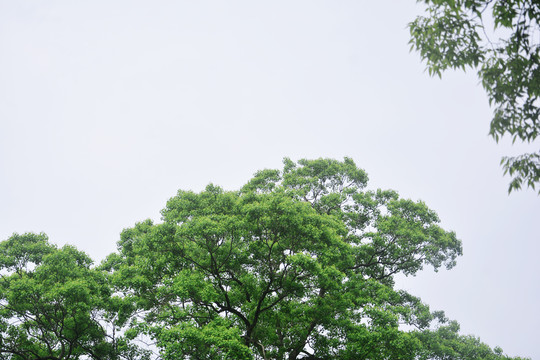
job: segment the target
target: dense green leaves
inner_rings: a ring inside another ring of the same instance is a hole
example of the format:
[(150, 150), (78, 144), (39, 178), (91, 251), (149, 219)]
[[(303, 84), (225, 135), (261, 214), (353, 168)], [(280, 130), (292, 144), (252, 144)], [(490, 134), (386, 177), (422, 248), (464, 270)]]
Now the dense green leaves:
[[(423, 0), (427, 7), (425, 16), (420, 16), (410, 24), (411, 40), (412, 48), (417, 50), (426, 62), (429, 73), (440, 76), (444, 70), (470, 67), (476, 69), (482, 84), (488, 95), (489, 101), (495, 108), (489, 134), (497, 141), (504, 135), (510, 136), (513, 141), (519, 140), (529, 143), (536, 140), (540, 131), (540, 109), (539, 104), (540, 86), (540, 4), (534, 0), (440, 0)], [(505, 172), (513, 177), (509, 187), (509, 191), (520, 189), (523, 184), (535, 189), (540, 182), (540, 152), (513, 157), (504, 157), (501, 163)], [(493, 27), (486, 26), (492, 22)]]
[(21, 236), (16, 234), (0, 245), (0, 266), (2, 273), (0, 283), (0, 358), (23, 360), (46, 358), (63, 359), (76, 359), (84, 355), (98, 358), (106, 346), (104, 332), (96, 317), (96, 311), (102, 307), (103, 299), (109, 296), (110, 291), (103, 278), (89, 268), (91, 261), (86, 255), (69, 246), (59, 249), (48, 243), (45, 235), (26, 234)]
[(436, 214), (423, 203), (400, 198), (395, 191), (365, 191), (368, 176), (347, 157), (343, 162), (328, 159), (291, 161), (285, 158), (283, 170), (262, 170), (239, 191), (229, 192), (211, 184), (201, 193), (182, 191), (168, 201), (160, 225), (147, 220), (123, 231), (118, 255), (111, 255), (105, 265), (126, 302), (143, 311), (131, 325), (134, 332), (152, 337), (163, 359), (415, 359), (423, 348), (422, 338), (401, 328), (403, 324), (427, 331), (434, 316), (418, 298), (393, 288), (393, 274), (412, 275), (428, 264), (435, 269), (454, 266), (456, 257), (461, 254), (461, 243), (454, 234), (441, 228)]
[(464, 336), (459, 334), (459, 324), (454, 321), (450, 322), (446, 319), (443, 319), (443, 324), (435, 330), (425, 330), (412, 333), (413, 336), (420, 340), (423, 345), (418, 358), (421, 359), (447, 360), (459, 360), (463, 359), (472, 360), (525, 360), (518, 357), (513, 358), (503, 354), (502, 349), (498, 348), (492, 349), (477, 338), (473, 336)]
[(0, 359), (21, 360), (48, 359), (120, 359), (122, 354), (134, 353), (133, 346), (123, 343), (121, 338), (117, 338), (107, 333), (106, 326), (110, 323), (107, 315), (113, 308), (110, 301), (111, 291), (104, 274), (91, 268), (92, 261), (87, 255), (68, 245), (59, 249), (49, 243), (45, 234), (16, 234), (0, 244)]
[(438, 215), (422, 202), (403, 199), (393, 190), (366, 190), (368, 176), (347, 157), (343, 162), (327, 159), (291, 161), (285, 158), (283, 170), (262, 170), (238, 191), (227, 191), (211, 184), (203, 192), (179, 191), (163, 208), (161, 224), (146, 220), (122, 232), (117, 253), (110, 255), (99, 268), (92, 268), (89, 257), (69, 245), (59, 249), (48, 243), (46, 235), (15, 235), (0, 244), (0, 359), (13, 360), (56, 359), (269, 359), (281, 360), (312, 359), (372, 360), (395, 359), (510, 359), (476, 339), (459, 335), (455, 323), (448, 324), (442, 313), (433, 312), (417, 297), (394, 288), (393, 275), (398, 274), (413, 275), (425, 266), (452, 268), (462, 249), (454, 233), (440, 228)]

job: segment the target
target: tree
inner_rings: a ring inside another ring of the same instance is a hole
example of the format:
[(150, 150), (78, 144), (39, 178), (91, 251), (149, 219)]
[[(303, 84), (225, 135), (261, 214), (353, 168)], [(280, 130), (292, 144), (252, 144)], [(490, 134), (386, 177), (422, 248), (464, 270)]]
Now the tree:
[(135, 353), (133, 347), (123, 340), (107, 333), (105, 327), (108, 323), (106, 314), (110, 306), (111, 290), (104, 273), (91, 268), (92, 261), (87, 255), (68, 245), (60, 249), (49, 243), (46, 234), (15, 234), (8, 239), (0, 243), (0, 360), (38, 360), (115, 359), (126, 358)]
[(504, 355), (502, 350), (499, 346), (492, 349), (487, 345), (481, 342), (479, 338), (470, 335), (464, 336), (459, 334), (460, 325), (455, 321), (449, 321), (441, 312), (436, 314), (435, 318), (439, 326), (435, 329), (427, 329), (414, 332), (414, 336), (418, 338), (422, 343), (422, 347), (418, 355), (418, 359), (451, 360), (472, 359), (494, 360), (523, 359), (518, 357), (514, 358)]
[[(416, 49), (427, 64), (427, 68), (430, 74), (440, 76), (444, 70), (470, 67), (476, 70), (489, 99), (490, 104), (494, 106), (494, 114), (489, 133), (496, 141), (508, 134), (514, 142), (518, 139), (530, 143), (537, 139), (540, 131), (540, 109), (539, 104), (540, 86), (540, 3), (536, 0), (423, 0), (427, 7), (427, 16), (420, 16), (409, 24), (412, 48)], [(524, 183), (534, 189), (540, 183), (540, 151), (513, 157), (503, 157), (501, 163), (505, 173), (513, 177), (509, 186), (509, 191), (520, 189)]]
[[(262, 170), (239, 191), (226, 191), (211, 184), (202, 192), (181, 191), (168, 201), (162, 213), (162, 223), (144, 221), (122, 232), (117, 253), (110, 255), (102, 266), (125, 303), (124, 324), (128, 326), (127, 337), (142, 334), (150, 337), (160, 352), (161, 359), (438, 359), (428, 344), (437, 339), (429, 326), (440, 314), (430, 312), (429, 307), (412, 295), (394, 288), (393, 276), (398, 273), (413, 275), (425, 266), (452, 268), (462, 251), (461, 244), (454, 233), (440, 228), (438, 215), (423, 203), (400, 198), (396, 192), (388, 190), (366, 191), (367, 174), (347, 158), (342, 162), (328, 159), (291, 161), (285, 158), (283, 170)], [(405, 331), (401, 325), (406, 325), (417, 330)], [(495, 359), (508, 359), (500, 354)]]

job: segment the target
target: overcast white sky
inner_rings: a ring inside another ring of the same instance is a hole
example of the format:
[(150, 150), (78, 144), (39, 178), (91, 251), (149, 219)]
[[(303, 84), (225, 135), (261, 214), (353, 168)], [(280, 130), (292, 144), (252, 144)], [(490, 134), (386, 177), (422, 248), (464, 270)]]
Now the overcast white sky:
[(352, 157), (370, 176), (370, 188), (393, 188), (406, 198), (421, 199), (438, 212), (446, 229), (455, 230), (463, 242), (464, 255), (452, 271), (426, 271), (413, 278), (400, 278), (398, 284), (460, 322), (464, 333), (472, 333), (492, 346), (500, 345), (506, 353), (539, 359), (540, 288), (539, 255), (540, 199), (531, 189), (507, 196), (508, 178), (503, 178), (499, 163), (501, 156), (520, 153), (526, 147), (497, 144), (487, 136), (492, 111), (474, 73), (446, 73), (442, 80), (428, 76), (416, 53), (409, 53), (407, 23), (422, 11), (414, 0), (352, 1), (25, 1), (0, 0), (0, 239), (7, 239), (13, 232), (44, 231), (55, 244), (74, 244), (98, 261), (114, 250), (121, 230), (147, 218), (159, 219), (159, 211), (178, 189), (202, 190), (209, 181), (229, 189), (239, 189), (258, 168), (280, 168), (282, 158)]

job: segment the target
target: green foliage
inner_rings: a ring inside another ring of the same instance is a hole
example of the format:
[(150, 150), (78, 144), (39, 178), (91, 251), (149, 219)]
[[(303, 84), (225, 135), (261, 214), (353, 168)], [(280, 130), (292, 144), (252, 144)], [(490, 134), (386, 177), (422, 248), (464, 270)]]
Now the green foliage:
[[(540, 86), (540, 3), (534, 0), (423, 0), (427, 7), (427, 15), (419, 17), (409, 25), (410, 29), (412, 49), (416, 49), (426, 62), (429, 74), (441, 76), (444, 70), (470, 67), (477, 70), (481, 82), (488, 95), (490, 104), (494, 106), (494, 114), (489, 133), (497, 142), (503, 135), (509, 135), (515, 143), (517, 139), (530, 143), (537, 139), (540, 129), (540, 110), (539, 106)], [(520, 155), (519, 157), (504, 157), (501, 163), (505, 172), (513, 177), (509, 187), (509, 191), (520, 189), (523, 183), (535, 190), (540, 181), (540, 152)], [(485, 25), (489, 22), (493, 22), (493, 30)]]
[[(214, 359), (317, 360), (327, 359), (358, 360), (476, 359), (497, 360), (509, 359), (498, 349), (493, 350), (475, 338), (459, 335), (457, 323), (448, 324), (442, 313), (433, 312), (417, 297), (394, 288), (393, 275), (398, 274), (413, 275), (425, 266), (452, 268), (463, 249), (454, 233), (440, 228), (438, 216), (422, 202), (403, 199), (393, 190), (366, 191), (368, 176), (347, 157), (343, 162), (327, 159), (291, 161), (285, 158), (283, 170), (262, 170), (238, 191), (227, 191), (211, 184), (201, 193), (181, 191), (166, 203), (161, 224), (146, 220), (122, 232), (117, 253), (111, 255), (97, 268), (91, 268), (91, 259), (71, 246), (54, 247), (43, 234), (14, 235), (0, 244), (0, 360), (73, 359), (133, 360)], [(149, 345), (139, 346), (142, 339)]]
[(450, 322), (446, 319), (443, 319), (443, 325), (434, 330), (426, 330), (413, 332), (412, 335), (419, 339), (424, 346), (420, 352), (419, 359), (448, 360), (459, 360), (463, 359), (472, 360), (526, 360), (518, 357), (512, 358), (503, 354), (501, 349), (497, 347), (493, 350), (474, 336), (464, 336), (459, 334), (459, 324), (454, 321)]
[(441, 229), (437, 215), (423, 203), (400, 198), (395, 191), (366, 191), (367, 175), (347, 157), (343, 162), (325, 159), (292, 161), (285, 158), (283, 170), (262, 170), (239, 191), (228, 192), (211, 184), (201, 193), (182, 191), (168, 201), (160, 225), (148, 220), (122, 232), (117, 254), (111, 255), (102, 267), (110, 272), (112, 281), (133, 309), (138, 309), (138, 317), (130, 322), (131, 332), (152, 337), (163, 359), (414, 359), (424, 351), (424, 338), (401, 328), (402, 323), (427, 332), (434, 316), (418, 298), (393, 288), (393, 274), (413, 275), (425, 266), (452, 268), (462, 251), (460, 242), (453, 233)]
[(15, 234), (7, 240), (0, 243), (0, 359), (13, 360), (52, 359), (118, 359), (120, 354), (132, 346), (111, 340), (104, 328), (111, 291), (104, 274), (91, 268), (92, 261), (87, 255), (68, 245), (60, 249), (49, 243), (45, 234)]
[(86, 255), (69, 246), (59, 249), (49, 244), (45, 235), (26, 234), (21, 236), (16, 234), (0, 244), (0, 268), (2, 272), (0, 283), (0, 356), (7, 359), (21, 360), (43, 358), (77, 359), (92, 352), (98, 354), (104, 346), (103, 341), (104, 335), (101, 327), (94, 318), (94, 311), (109, 293), (109, 289), (100, 276), (89, 268), (91, 261)]

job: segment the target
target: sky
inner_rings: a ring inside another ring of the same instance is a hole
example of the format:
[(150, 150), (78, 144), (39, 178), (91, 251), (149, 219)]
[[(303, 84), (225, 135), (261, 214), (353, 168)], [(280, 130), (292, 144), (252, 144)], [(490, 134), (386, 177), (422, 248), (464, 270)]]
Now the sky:
[(539, 339), (540, 307), (539, 239), (540, 199), (532, 189), (507, 195), (508, 177), (503, 177), (499, 163), (502, 156), (537, 150), (533, 145), (512, 144), (505, 138), (498, 145), (487, 135), (492, 110), (474, 72), (446, 72), (441, 79), (428, 76), (418, 54), (409, 51), (407, 24), (423, 11), (414, 0), (343, 1), (168, 1), (18, 1), (0, 0), (0, 241), (14, 233), (45, 232), (55, 245), (73, 244), (98, 262), (115, 250), (120, 231), (148, 218), (159, 220), (161, 210), (178, 189), (200, 191), (210, 182), (234, 191), (244, 184), (259, 169), (281, 167), (283, 158), (351, 158), (370, 175), (369, 189), (396, 189), (403, 197), (423, 201), (439, 214), (443, 228), (455, 231), (463, 243), (464, 254), (451, 271), (426, 269), (414, 277), (398, 277), (397, 284), (458, 321), (464, 334), (474, 334), (491, 346), (501, 346), (506, 353), (540, 359)]

